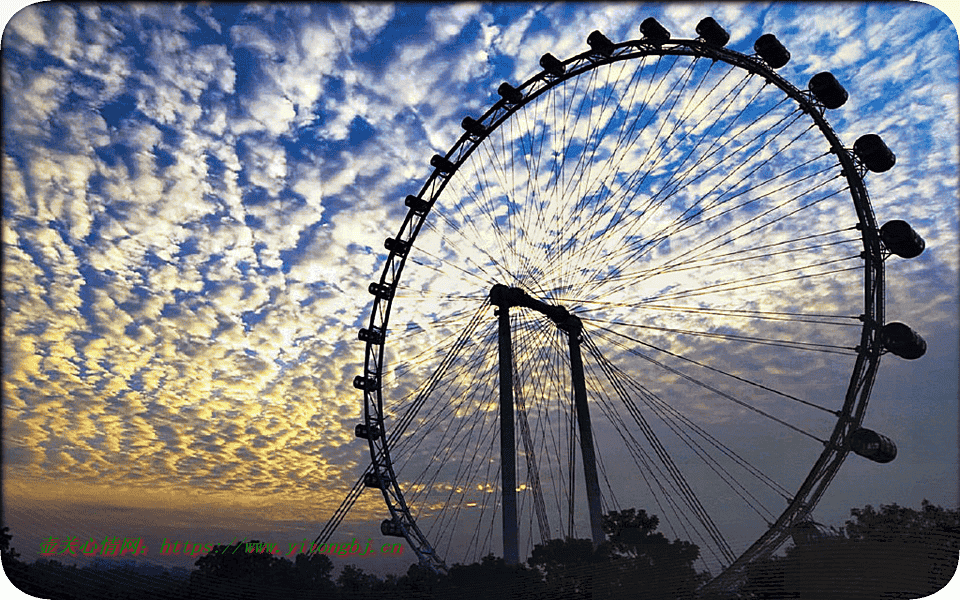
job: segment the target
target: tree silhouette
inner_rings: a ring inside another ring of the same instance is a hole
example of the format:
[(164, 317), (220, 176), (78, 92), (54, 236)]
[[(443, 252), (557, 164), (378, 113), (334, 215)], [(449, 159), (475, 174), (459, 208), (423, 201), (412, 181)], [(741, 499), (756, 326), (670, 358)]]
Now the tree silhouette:
[(21, 556), (9, 545), (12, 540), (12, 536), (9, 532), (9, 527), (3, 526), (0, 530), (0, 560), (2, 560), (3, 564), (6, 564), (8, 560), (12, 561)]
[(294, 564), (269, 552), (257, 551), (258, 542), (254, 540), (248, 543), (241, 541), (234, 545), (217, 546), (195, 562), (196, 569), (190, 576), (190, 592), (204, 597), (219, 596), (244, 599), (257, 599), (277, 597), (289, 597), (293, 591), (300, 597), (311, 600), (333, 598), (334, 592), (330, 576), (333, 566), (328, 557), (321, 555), (298, 555)]
[(379, 586), (380, 581), (376, 576), (364, 572), (363, 569), (346, 564), (337, 579), (337, 585), (339, 589), (338, 597), (344, 600), (363, 600), (374, 597), (374, 592)]
[(301, 592), (309, 592), (305, 595), (299, 592), (296, 597), (302, 600), (316, 600), (335, 597), (336, 586), (332, 580), (333, 564), (328, 555), (316, 554), (300, 554), (295, 557), (293, 568), (293, 583), (295, 588)]
[(635, 590), (642, 598), (673, 600), (692, 597), (698, 585), (705, 580), (705, 576), (698, 573), (693, 566), (699, 555), (699, 548), (694, 543), (678, 540), (670, 541), (661, 533), (655, 531), (660, 522), (657, 517), (631, 508), (623, 511), (612, 511), (603, 517), (603, 530), (608, 536), (611, 554), (620, 567), (616, 572), (616, 587), (620, 590)]
[(922, 500), (920, 511), (895, 505), (881, 505), (879, 512), (868, 504), (862, 509), (851, 509), (851, 515), (855, 518), (846, 522), (845, 531), (848, 538), (857, 540), (892, 541), (915, 540), (934, 545), (942, 545), (955, 551), (960, 549), (960, 511), (946, 509), (933, 505), (927, 500)]
[(706, 577), (697, 573), (693, 566), (699, 555), (699, 549), (696, 545), (678, 540), (671, 542), (662, 534), (655, 531), (659, 523), (656, 516), (649, 515), (644, 511), (631, 508), (623, 511), (613, 511), (603, 516), (602, 526), (609, 539), (594, 551), (592, 541), (579, 539), (551, 540), (534, 548), (528, 563), (541, 574), (549, 597), (603, 600), (622, 597), (624, 593), (650, 600), (675, 600), (692, 597), (696, 589)]
[(508, 565), (503, 558), (495, 557), (491, 554), (482, 558), (480, 563), (468, 565), (455, 565), (450, 568), (447, 576), (440, 579), (435, 596), (439, 600), (464, 600), (468, 598), (485, 598), (494, 597), (500, 600), (516, 599), (547, 598), (541, 594), (542, 585), (539, 574), (523, 565)]
[(594, 551), (592, 541), (588, 539), (570, 539), (564, 540), (554, 539), (535, 547), (527, 564), (542, 575), (548, 597), (559, 598), (592, 598), (603, 577), (600, 566), (609, 562), (609, 554)]
[[(692, 597), (706, 577), (693, 569), (700, 550), (690, 542), (670, 541), (658, 531), (658, 518), (639, 509), (607, 513), (602, 523), (608, 539), (595, 550), (591, 540), (551, 540), (535, 547), (526, 565), (510, 565), (490, 554), (474, 565), (454, 565), (444, 576), (414, 563), (403, 577), (388, 576), (383, 579), (346, 564), (334, 583), (334, 566), (328, 555), (300, 554), (292, 561), (266, 553), (248, 551), (247, 543), (217, 547), (197, 561), (188, 581), (176, 578), (162, 568), (132, 561), (100, 560), (81, 568), (45, 558), (28, 565), (17, 558), (8, 529), (0, 529), (0, 548), (4, 569), (16, 586), (32, 596), (62, 600), (127, 600), (246, 599), (350, 600), (372, 598), (402, 598), (406, 600), (461, 600), (493, 596), (496, 600), (525, 599), (613, 600), (626, 597), (647, 600), (680, 600)], [(745, 583), (730, 596), (722, 594), (699, 600), (845, 600), (924, 597), (942, 588), (955, 573), (960, 555), (960, 510), (939, 508), (924, 500), (920, 510), (891, 505), (851, 509), (851, 519), (833, 535), (797, 537), (798, 543), (783, 554), (750, 565)]]
[(768, 559), (752, 566), (741, 592), (760, 599), (773, 598), (812, 600), (898, 598), (918, 598), (930, 595), (945, 586), (956, 571), (960, 552), (960, 511), (937, 507), (924, 500), (919, 511), (894, 504), (881, 506), (878, 510), (869, 505), (862, 509), (853, 509), (843, 532), (790, 547), (784, 557)]
[[(747, 578), (741, 585), (735, 597), (749, 598), (753, 600), (792, 600), (797, 598), (796, 591), (787, 589), (785, 571), (787, 567), (788, 560), (781, 556), (775, 556), (750, 564), (747, 568)], [(718, 598), (727, 598), (725, 593), (717, 593)]]
[(415, 563), (409, 566), (407, 573), (398, 579), (396, 590), (398, 597), (408, 600), (431, 600), (435, 597), (436, 591), (440, 585), (441, 575), (430, 569)]

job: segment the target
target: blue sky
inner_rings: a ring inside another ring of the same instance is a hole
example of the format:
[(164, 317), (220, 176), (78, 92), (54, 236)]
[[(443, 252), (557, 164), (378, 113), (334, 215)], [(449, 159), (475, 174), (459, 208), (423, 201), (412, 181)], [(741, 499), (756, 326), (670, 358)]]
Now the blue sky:
[[(879, 133), (898, 156), (894, 170), (866, 177), (877, 220), (906, 219), (924, 236), (928, 250), (917, 259), (887, 261), (887, 321), (906, 321), (926, 338), (928, 355), (913, 363), (885, 355), (864, 424), (895, 439), (901, 455), (887, 466), (850, 457), (814, 514), (820, 522), (840, 525), (852, 507), (873, 503), (957, 505), (958, 49), (956, 30), (944, 13), (921, 3), (627, 4), (360, 4), (206, 5), (50, 3), (30, 6), (12, 17), (4, 30), (3, 260), (4, 512), (18, 551), (31, 559), (46, 536), (130, 535), (222, 541), (253, 536), (282, 542), (313, 538), (370, 460), (352, 428), (361, 418), (361, 394), (350, 383), (363, 366), (363, 345), (355, 340), (372, 304), (367, 285), (378, 277), (386, 256), (382, 240), (397, 233), (405, 214), (404, 196), (417, 193), (431, 172), (429, 157), (444, 153), (461, 137), (460, 119), (491, 107), (500, 81), (519, 83), (535, 74), (546, 51), (564, 59), (586, 50), (586, 36), (596, 28), (615, 41), (639, 38), (638, 23), (653, 15), (678, 38), (693, 38), (697, 21), (711, 15), (731, 33), (730, 48), (749, 54), (758, 35), (773, 31), (793, 55), (780, 74), (800, 88), (817, 72), (829, 70), (843, 83), (851, 98), (826, 116), (846, 146), (865, 133)], [(506, 158), (492, 147), (477, 152), (450, 190), (460, 207), (425, 228), (394, 314), (393, 366), (422, 365), (420, 353), (460, 327), (456, 293), (483, 299), (490, 288), (457, 275), (474, 270), (504, 213), (490, 221), (470, 187), (482, 185), (491, 197), (520, 197), (519, 188), (482, 170)], [(763, 373), (773, 385), (818, 399), (844, 387), (850, 371), (823, 358), (686, 342), (676, 337), (644, 339), (740, 373)], [(753, 429), (733, 407), (691, 405), (689, 414), (794, 483), (809, 465), (775, 429)], [(802, 307), (856, 316), (857, 280), (837, 275), (809, 289), (798, 286), (742, 297), (771, 311)], [(371, 537), (385, 512), (380, 498), (369, 491), (334, 538)], [(508, 245), (520, 253), (550, 252), (551, 228), (526, 224), (522, 237)], [(844, 220), (851, 207), (830, 201), (816, 215), (815, 233)], [(742, 324), (714, 316), (686, 322), (709, 332), (743, 333)], [(695, 240), (696, 230), (658, 246), (665, 260)], [(609, 320), (632, 318), (625, 308), (590, 314), (587, 295), (578, 296), (583, 314)], [(531, 114), (527, 134), (559, 130), (545, 112)], [(627, 349), (610, 343), (605, 354), (639, 370)], [(794, 331), (809, 341), (834, 341), (820, 329), (802, 326)], [(707, 180), (688, 183), (676, 201), (707, 191)], [(395, 396), (418, 385), (413, 368), (396, 385)], [(615, 254), (623, 236), (591, 255), (596, 262)], [(790, 409), (782, 415), (814, 428), (827, 426)], [(440, 435), (424, 443), (435, 454), (454, 447)], [(516, 278), (525, 285), (553, 266), (547, 262)], [(625, 262), (602, 273), (617, 276), (644, 265)], [(653, 293), (694, 284), (678, 275)], [(789, 233), (777, 230), (764, 243), (787, 243)], [(558, 302), (575, 288), (556, 286), (550, 293)], [(643, 323), (679, 328), (666, 316)], [(771, 258), (762, 268), (791, 268)], [(425, 337), (398, 335), (425, 329)]]

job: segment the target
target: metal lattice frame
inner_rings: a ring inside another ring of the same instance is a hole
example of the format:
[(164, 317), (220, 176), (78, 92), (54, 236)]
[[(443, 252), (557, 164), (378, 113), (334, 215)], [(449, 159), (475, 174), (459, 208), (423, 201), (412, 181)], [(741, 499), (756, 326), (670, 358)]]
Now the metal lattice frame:
[(615, 43), (608, 53), (590, 50), (563, 61), (564, 73), (540, 72), (517, 87), (518, 97), (498, 101), (476, 121), (481, 127), (463, 134), (443, 158), (447, 161), (434, 161), (434, 169), (417, 195), (407, 199), (408, 212), (396, 236), (386, 242), (389, 253), (379, 280), (368, 287), (374, 298), (368, 325), (360, 338), (366, 340), (364, 374), (356, 378), (353, 385), (363, 391), (364, 413), (368, 440), (372, 463), (366, 474), (377, 477), (392, 520), (425, 566), (443, 572), (447, 568), (413, 519), (396, 476), (390, 454), (391, 442), (399, 437), (399, 432), (386, 432), (381, 381), (384, 358), (384, 343), (393, 297), (409, 251), (433, 205), (446, 186), (449, 177), (492, 131), (522, 107), (557, 85), (603, 65), (648, 56), (684, 55), (722, 61), (756, 74), (788, 95), (813, 119), (842, 166), (859, 219), (863, 247), (864, 279), (863, 329), (854, 370), (849, 383), (841, 415), (824, 450), (785, 511), (765, 533), (706, 587), (718, 589), (729, 588), (738, 581), (745, 565), (771, 555), (789, 536), (791, 526), (809, 515), (833, 479), (849, 451), (849, 435), (861, 425), (883, 349), (879, 335), (884, 322), (884, 254), (875, 219), (863, 180), (866, 168), (851, 150), (844, 146), (825, 118), (825, 107), (811, 92), (800, 90), (777, 73), (757, 55), (749, 55), (707, 43), (704, 39), (672, 39), (661, 43), (644, 39)]

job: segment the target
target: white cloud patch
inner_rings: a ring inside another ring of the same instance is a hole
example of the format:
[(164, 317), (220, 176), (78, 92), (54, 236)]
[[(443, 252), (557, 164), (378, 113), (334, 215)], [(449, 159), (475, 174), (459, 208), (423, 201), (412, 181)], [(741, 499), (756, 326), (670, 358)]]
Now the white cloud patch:
[(437, 42), (442, 44), (447, 42), (462, 31), (465, 25), (483, 10), (481, 5), (477, 3), (461, 3), (432, 9), (427, 13), (427, 20), (433, 30), (433, 39)]

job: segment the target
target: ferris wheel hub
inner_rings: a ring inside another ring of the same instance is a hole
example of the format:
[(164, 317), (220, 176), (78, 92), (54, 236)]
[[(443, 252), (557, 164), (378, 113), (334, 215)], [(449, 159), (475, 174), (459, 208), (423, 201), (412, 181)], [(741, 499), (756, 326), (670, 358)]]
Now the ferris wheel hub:
[(563, 330), (569, 333), (578, 333), (582, 328), (582, 323), (578, 317), (572, 314), (563, 306), (549, 304), (531, 296), (521, 288), (515, 287), (510, 287), (500, 284), (495, 284), (490, 290), (490, 303), (501, 308), (522, 307), (534, 310), (548, 317)]

